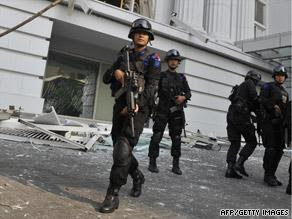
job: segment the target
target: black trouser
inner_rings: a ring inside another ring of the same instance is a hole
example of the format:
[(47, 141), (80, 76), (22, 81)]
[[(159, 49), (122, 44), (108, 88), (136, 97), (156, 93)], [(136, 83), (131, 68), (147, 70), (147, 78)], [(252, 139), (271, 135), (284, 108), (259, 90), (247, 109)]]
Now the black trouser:
[(117, 140), (119, 135), (120, 135), (122, 130), (123, 124), (126, 118), (120, 114), (120, 113), (124, 107), (125, 106), (121, 104), (116, 102), (113, 107), (113, 111), (112, 124), (111, 135), (113, 144), (114, 146)]
[(241, 136), (243, 136), (245, 140), (246, 144), (245, 145), (242, 149), (239, 154), (240, 156), (244, 157), (245, 160), (253, 153), (256, 147), (257, 143), (256, 137), (255, 134), (255, 128), (253, 124), (250, 123), (252, 122), (247, 121), (246, 123), (240, 124), (234, 124), (232, 121), (228, 120), (227, 123), (227, 130), (228, 138), (231, 143), (227, 153), (227, 160), (226, 158), (227, 163), (235, 163), (236, 161), (237, 155), (241, 145)]
[(274, 175), (276, 171), (283, 154), (283, 150), (285, 147), (285, 134), (284, 129), (281, 123), (279, 124), (274, 124), (273, 125), (272, 120), (265, 120), (263, 123), (263, 134), (262, 138), (263, 140), (263, 144), (265, 148), (265, 152), (263, 160), (263, 168), (265, 169), (265, 173), (268, 175)]
[(146, 107), (141, 108), (134, 118), (135, 133), (135, 137), (132, 137), (131, 132), (131, 128), (128, 116), (124, 116), (120, 115), (120, 111), (122, 110), (124, 106), (117, 103), (114, 106), (112, 133), (111, 132), (114, 145), (113, 154), (113, 164), (111, 170), (110, 177), (110, 181), (113, 185), (120, 186), (126, 184), (127, 180), (128, 174), (132, 174), (138, 167), (138, 162), (134, 156), (132, 152), (133, 149), (136, 145), (143, 130), (144, 124), (146, 120), (149, 115), (148, 108)]
[(153, 135), (150, 143), (148, 156), (152, 158), (157, 158), (159, 155), (159, 144), (163, 136), (163, 134), (167, 124), (168, 123), (169, 130), (169, 134), (171, 138), (172, 142), (171, 153), (172, 156), (177, 158), (181, 156), (181, 136), (183, 125), (184, 127), (183, 120), (183, 113), (185, 113), (181, 110), (178, 110), (172, 113), (167, 109), (163, 110), (158, 110), (153, 127)]

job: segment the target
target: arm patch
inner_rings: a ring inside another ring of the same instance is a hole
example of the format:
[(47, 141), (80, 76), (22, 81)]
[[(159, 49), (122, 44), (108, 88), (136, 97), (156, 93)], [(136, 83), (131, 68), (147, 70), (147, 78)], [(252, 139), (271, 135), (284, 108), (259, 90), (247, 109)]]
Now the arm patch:
[(186, 80), (186, 78), (184, 74), (182, 73), (178, 73), (180, 79), (182, 80)]
[(154, 53), (148, 56), (144, 59), (144, 65), (146, 66), (151, 65), (155, 67), (156, 68), (160, 68), (161, 64), (161, 62), (160, 55), (158, 53)]

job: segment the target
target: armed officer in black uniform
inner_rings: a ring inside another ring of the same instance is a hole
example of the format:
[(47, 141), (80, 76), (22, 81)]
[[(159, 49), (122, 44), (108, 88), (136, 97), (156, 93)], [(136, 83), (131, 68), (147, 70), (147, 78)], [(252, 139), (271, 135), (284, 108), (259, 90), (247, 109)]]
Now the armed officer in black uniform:
[(145, 121), (149, 118), (154, 99), (155, 90), (157, 91), (161, 68), (160, 58), (157, 53), (150, 53), (147, 48), (147, 44), (154, 39), (151, 25), (146, 19), (137, 19), (132, 24), (128, 37), (133, 40), (134, 48), (129, 50), (130, 69), (137, 75), (138, 93), (137, 102), (135, 107), (134, 124), (134, 137), (132, 134), (128, 111), (127, 110), (127, 94), (122, 92), (125, 85), (126, 78), (125, 73), (127, 64), (125, 58), (125, 49), (121, 49), (121, 54), (108, 71), (104, 74), (103, 81), (108, 84), (111, 83), (112, 94), (115, 98), (115, 103), (113, 111), (113, 124), (111, 133), (114, 147), (113, 152), (113, 164), (110, 175), (110, 181), (106, 196), (99, 210), (103, 213), (110, 213), (117, 209), (119, 205), (118, 193), (121, 186), (126, 184), (129, 173), (133, 179), (133, 186), (130, 195), (137, 198), (141, 193), (142, 185), (145, 181), (144, 176), (138, 168), (138, 162), (132, 153), (133, 147), (137, 144), (140, 134), (142, 133)]
[(148, 155), (150, 160), (148, 169), (152, 172), (159, 172), (157, 167), (156, 160), (159, 155), (159, 144), (163, 136), (164, 131), (168, 122), (169, 132), (172, 141), (171, 154), (173, 157), (173, 165), (172, 172), (181, 176), (182, 172), (179, 167), (179, 159), (181, 155), (181, 134), (185, 124), (184, 112), (183, 109), (185, 105), (187, 100), (190, 100), (191, 96), (191, 92), (185, 76), (181, 73), (177, 73), (176, 70), (178, 66), (181, 61), (181, 56), (177, 50), (173, 49), (167, 52), (165, 59), (168, 65), (168, 70), (161, 73), (158, 89), (158, 93), (159, 101), (156, 113), (154, 120), (155, 122), (153, 128), (153, 136), (152, 136), (149, 148), (149, 153)]
[[(255, 149), (257, 144), (257, 140), (255, 134), (255, 128), (251, 121), (251, 111), (255, 112), (258, 117), (259, 115), (259, 100), (256, 89), (256, 86), (261, 79), (261, 75), (254, 71), (249, 71), (245, 77), (245, 81), (240, 84), (239, 86), (235, 86), (232, 94), (229, 98), (232, 104), (229, 107), (227, 115), (227, 130), (228, 138), (231, 143), (227, 153), (227, 159), (226, 159), (228, 166), (225, 177), (230, 178), (235, 178), (240, 179), (242, 178), (241, 174), (245, 176), (249, 176), (246, 172), (244, 167), (244, 163), (253, 152)], [(240, 149), (241, 144), (241, 136), (243, 136), (246, 142), (246, 144), (239, 153), (239, 157), (236, 163), (237, 155)], [(240, 173), (239, 175), (237, 171)]]
[(283, 150), (285, 147), (285, 133), (284, 129), (285, 119), (285, 114), (288, 101), (288, 93), (282, 85), (284, 83), (288, 76), (286, 68), (283, 66), (278, 66), (273, 70), (273, 74), (274, 82), (270, 82), (263, 85), (260, 95), (264, 110), (263, 123), (263, 144), (265, 148), (265, 152), (263, 160), (263, 167), (265, 171), (264, 177), (264, 181), (270, 186), (278, 186), (283, 184), (274, 176), (278, 166), (283, 154)]

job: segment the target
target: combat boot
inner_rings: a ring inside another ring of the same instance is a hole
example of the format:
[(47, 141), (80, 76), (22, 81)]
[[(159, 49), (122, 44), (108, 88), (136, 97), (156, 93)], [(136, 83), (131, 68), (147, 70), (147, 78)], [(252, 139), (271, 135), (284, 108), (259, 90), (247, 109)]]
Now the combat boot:
[(234, 166), (234, 169), (240, 173), (241, 174), (247, 177), (249, 176), (245, 170), (244, 166), (244, 162), (247, 160), (242, 156), (240, 156)]
[(263, 166), (265, 171), (264, 178), (264, 182), (268, 184), (268, 186), (278, 186), (278, 182), (276, 180), (275, 175), (274, 177), (275, 171), (275, 166), (274, 164), (276, 153), (275, 149), (271, 147), (269, 147), (265, 149), (265, 151), (263, 159)]
[(278, 186), (278, 183), (276, 179), (273, 174), (269, 173), (266, 172), (264, 176), (264, 182), (268, 184), (268, 186), (273, 186), (271, 187)]
[(159, 171), (159, 170), (156, 163), (156, 158), (150, 157), (149, 159), (149, 163), (148, 170), (151, 172), (158, 173)]
[(242, 179), (242, 176), (237, 173), (234, 168), (234, 163), (230, 162), (229, 161), (228, 165), (225, 175), (226, 178), (231, 178)]
[(174, 157), (173, 159), (173, 163), (172, 172), (178, 175), (182, 175), (182, 172), (179, 166), (179, 158), (178, 157)]
[(274, 175), (274, 177), (276, 181), (278, 186), (282, 186), (283, 185), (281, 181), (279, 181), (277, 177)]
[(133, 179), (133, 186), (131, 190), (130, 195), (133, 197), (139, 197), (141, 195), (142, 191), (142, 184), (144, 184), (145, 180), (143, 173), (137, 168), (132, 174), (131, 172), (131, 175)]
[(100, 212), (103, 213), (111, 213), (118, 209), (119, 205), (119, 199), (118, 194), (120, 186), (115, 186), (110, 183), (109, 187), (108, 188), (106, 196), (102, 204), (101, 203)]

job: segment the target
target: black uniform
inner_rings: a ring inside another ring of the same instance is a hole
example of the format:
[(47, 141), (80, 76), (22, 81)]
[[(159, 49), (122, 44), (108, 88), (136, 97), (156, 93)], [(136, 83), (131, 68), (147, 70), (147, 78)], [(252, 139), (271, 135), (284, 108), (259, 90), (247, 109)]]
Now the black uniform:
[(248, 159), (255, 149), (257, 144), (255, 133), (255, 128), (251, 121), (250, 115), (251, 111), (257, 111), (259, 106), (258, 101), (258, 97), (255, 84), (252, 79), (248, 79), (239, 85), (238, 92), (234, 99), (229, 107), (227, 115), (227, 130), (228, 138), (231, 143), (227, 153), (227, 163), (235, 163), (236, 161), (237, 154), (240, 148), (241, 136), (242, 135), (246, 141), (246, 145), (242, 149), (239, 154), (244, 160)]
[[(128, 117), (120, 114), (123, 108), (126, 107), (126, 98), (125, 94), (116, 99), (113, 111), (113, 124), (111, 133), (114, 146), (113, 155), (113, 164), (110, 175), (110, 183), (116, 187), (119, 187), (127, 183), (128, 172), (134, 179), (137, 172), (138, 163), (132, 152), (133, 147), (137, 144), (139, 137), (143, 130), (144, 124), (150, 114), (152, 104), (153, 106), (155, 89), (157, 88), (161, 69), (159, 54), (153, 53), (152, 54), (146, 49), (141, 52), (130, 51), (130, 69), (139, 73), (139, 80), (144, 86), (144, 91), (140, 94), (138, 99), (139, 111), (134, 117), (135, 137), (131, 137), (131, 129)], [(105, 74), (103, 79), (105, 83), (111, 83), (112, 95), (114, 97), (116, 93), (121, 87), (120, 82), (116, 81), (113, 75), (114, 71), (118, 69), (125, 71), (125, 63), (121, 55), (112, 66)]]
[[(277, 169), (279, 163), (283, 154), (283, 150), (285, 147), (285, 133), (284, 129), (285, 119), (285, 114), (287, 106), (288, 100), (288, 94), (282, 85), (275, 82), (271, 82), (263, 85), (260, 95), (262, 103), (264, 108), (263, 129), (263, 144), (265, 148), (264, 161), (263, 165), (265, 172), (265, 180), (267, 183), (267, 179), (273, 177), (276, 181), (275, 173)], [(281, 111), (280, 113), (275, 111), (274, 106), (279, 105)], [(278, 180), (277, 183), (281, 184)]]
[(182, 129), (184, 126), (185, 121), (183, 108), (185, 104), (177, 105), (175, 102), (175, 96), (182, 95), (186, 97), (186, 100), (190, 100), (191, 96), (191, 92), (185, 76), (180, 73), (166, 71), (161, 73), (158, 92), (159, 101), (154, 121), (155, 121), (153, 128), (153, 135), (150, 143), (148, 156), (151, 158), (157, 158), (159, 155), (159, 144), (163, 136), (164, 131), (168, 122), (169, 130), (169, 134), (172, 140), (171, 155), (177, 158), (181, 156), (181, 137)]

